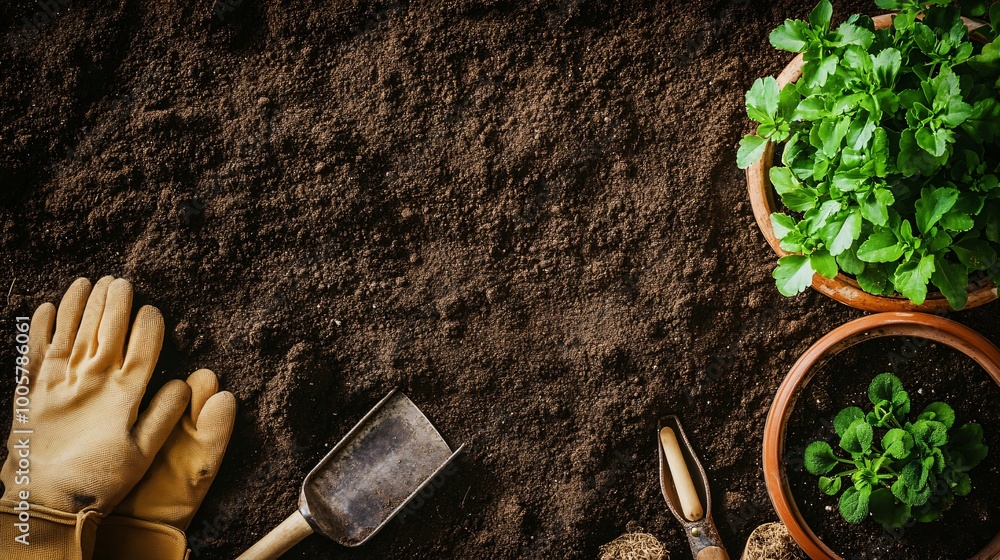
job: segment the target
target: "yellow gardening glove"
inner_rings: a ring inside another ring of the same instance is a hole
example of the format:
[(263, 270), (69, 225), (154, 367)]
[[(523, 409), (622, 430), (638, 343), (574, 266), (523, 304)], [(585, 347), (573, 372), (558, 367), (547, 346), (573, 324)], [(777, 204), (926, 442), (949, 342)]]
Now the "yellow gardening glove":
[(236, 400), (229, 392), (218, 392), (217, 376), (203, 368), (186, 379), (192, 394), (190, 405), (143, 478), (99, 528), (94, 560), (179, 560), (187, 557), (187, 544), (184, 534), (217, 473), (233, 428), (236, 410)]
[(162, 317), (154, 307), (142, 307), (137, 315), (123, 356), (132, 302), (132, 289), (127, 281), (105, 277), (92, 288), (88, 280), (80, 278), (69, 288), (56, 312), (52, 304), (41, 305), (32, 318), (29, 334), (26, 380), (30, 403), (15, 402), (14, 424), (8, 442), (8, 456), (0, 474), (5, 489), (0, 504), (0, 558), (7, 560), (86, 560), (91, 558), (97, 524), (138, 482), (186, 409), (191, 390), (179, 379), (163, 386), (140, 416), (138, 409), (161, 348), (164, 327)]

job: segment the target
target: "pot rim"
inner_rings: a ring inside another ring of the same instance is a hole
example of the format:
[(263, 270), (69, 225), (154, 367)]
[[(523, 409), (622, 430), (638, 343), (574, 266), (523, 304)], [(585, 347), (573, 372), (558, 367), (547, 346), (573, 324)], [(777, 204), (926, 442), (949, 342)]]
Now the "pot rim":
[[(924, 303), (919, 306), (902, 296), (876, 296), (863, 291), (856, 281), (841, 272), (836, 277), (829, 279), (815, 273), (812, 282), (813, 289), (843, 304), (869, 312), (900, 311), (946, 312), (953, 310), (945, 297), (937, 292), (929, 293)], [(761, 158), (746, 169), (746, 175), (750, 200), (756, 222), (767, 242), (779, 258), (791, 254), (781, 248), (770, 221), (770, 215), (778, 210), (768, 172), (773, 163), (775, 144), (769, 141)], [(998, 299), (998, 289), (991, 281), (980, 285), (970, 284), (968, 300), (963, 310), (980, 306)], [(799, 53), (776, 78), (780, 87), (797, 80), (801, 75), (803, 56)], [(892, 22), (892, 13), (872, 17), (877, 29), (888, 27)], [(966, 19), (966, 26), (971, 30), (981, 27), (982, 23)]]
[[(778, 516), (800, 547), (814, 560), (842, 560), (807, 525), (794, 500), (784, 466), (785, 441), (787, 433), (787, 424), (799, 396), (819, 368), (836, 354), (859, 343), (881, 337), (902, 336), (923, 338), (951, 347), (976, 361), (996, 383), (1000, 386), (1000, 350), (990, 341), (972, 329), (948, 319), (922, 313), (893, 312), (866, 316), (849, 322), (835, 329), (814, 343), (795, 363), (780, 385), (766, 420), (763, 444), (763, 467), (768, 494)], [(972, 559), (985, 560), (1000, 557), (1000, 532)]]

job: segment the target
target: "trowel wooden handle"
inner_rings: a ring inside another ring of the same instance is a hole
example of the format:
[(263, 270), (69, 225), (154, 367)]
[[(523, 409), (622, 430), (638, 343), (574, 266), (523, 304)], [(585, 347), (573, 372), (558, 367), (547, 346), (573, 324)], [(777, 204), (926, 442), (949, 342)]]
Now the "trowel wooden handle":
[(692, 521), (700, 520), (704, 515), (704, 510), (675, 434), (671, 428), (663, 427), (660, 431), (660, 438), (677, 495), (681, 505), (682, 513), (687, 520)]
[(290, 516), (241, 555), (236, 560), (272, 560), (278, 558), (306, 537), (313, 533), (313, 529), (298, 510)]
[(730, 559), (726, 550), (720, 547), (710, 546), (701, 550), (697, 555), (696, 560), (730, 560)]

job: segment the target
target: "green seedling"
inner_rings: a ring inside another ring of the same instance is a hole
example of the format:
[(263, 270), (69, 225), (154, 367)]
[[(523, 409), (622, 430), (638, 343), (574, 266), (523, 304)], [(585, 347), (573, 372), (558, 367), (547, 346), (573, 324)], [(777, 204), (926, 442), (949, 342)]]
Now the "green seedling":
[[(806, 20), (788, 20), (770, 34), (770, 42), (779, 49), (803, 54), (802, 78), (781, 88), (773, 77), (758, 79), (746, 94), (746, 113), (759, 124), (756, 133), (743, 138), (736, 158), (741, 169), (760, 159), (769, 141), (781, 145), (781, 164), (770, 168), (770, 181), (788, 212), (771, 214), (771, 223), (783, 249), (793, 254), (781, 258), (773, 275), (780, 291), (788, 297), (806, 290), (816, 273), (831, 279), (841, 271), (854, 276), (864, 291), (878, 295), (902, 294), (918, 305), (924, 302), (932, 285), (957, 309), (965, 306), (970, 277), (996, 278), (1000, 241), (1000, 39), (985, 45), (973, 42), (958, 9), (945, 0), (877, 0), (878, 7), (897, 11), (891, 27), (876, 30), (870, 16), (854, 15), (838, 26), (832, 26), (832, 4), (822, 0)], [(992, 37), (1000, 27), (1000, 3), (986, 9), (974, 2), (962, 2), (967, 12), (990, 15), (991, 24), (981, 28), (982, 36)]]
[(911, 402), (898, 377), (889, 372), (875, 376), (869, 387), (868, 396), (874, 408), (867, 413), (855, 406), (845, 408), (835, 418), (834, 427), (839, 439), (839, 448), (847, 457), (840, 456), (827, 441), (815, 441), (806, 448), (803, 461), (807, 471), (819, 477), (819, 489), (830, 497), (842, 492), (839, 502), (840, 513), (849, 523), (860, 523), (870, 514), (886, 529), (900, 528), (912, 519), (925, 523), (936, 519), (952, 505), (955, 497), (968, 495), (972, 488), (968, 472), (986, 457), (989, 448), (984, 443), (981, 425), (971, 423), (955, 428), (955, 411), (943, 402), (930, 403), (914, 420), (909, 421)]

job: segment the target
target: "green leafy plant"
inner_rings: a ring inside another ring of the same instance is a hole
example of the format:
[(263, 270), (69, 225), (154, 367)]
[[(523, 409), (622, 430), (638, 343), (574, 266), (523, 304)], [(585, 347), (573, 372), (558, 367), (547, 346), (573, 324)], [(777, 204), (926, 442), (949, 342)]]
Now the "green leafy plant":
[[(815, 273), (832, 279), (840, 270), (855, 277), (862, 289), (876, 295), (900, 294), (921, 305), (933, 285), (956, 308), (965, 307), (970, 277), (995, 278), (1000, 237), (1000, 40), (985, 44), (973, 42), (957, 8), (948, 0), (877, 0), (878, 7), (897, 11), (891, 26), (877, 31), (870, 16), (856, 15), (833, 27), (831, 2), (822, 0), (805, 20), (788, 20), (770, 34), (770, 42), (779, 49), (803, 54), (802, 78), (781, 88), (773, 77), (758, 79), (746, 94), (747, 115), (759, 124), (756, 133), (742, 139), (736, 160), (742, 169), (759, 160), (770, 142), (781, 146), (781, 164), (769, 169), (770, 181), (789, 213), (773, 213), (770, 221), (783, 249), (793, 254), (781, 258), (773, 275), (782, 294), (792, 296), (808, 288)], [(978, 30), (984, 37), (993, 38), (1000, 27), (1000, 5), (968, 0), (961, 4), (970, 13), (989, 14), (992, 23)]]
[[(855, 406), (845, 408), (834, 419), (834, 428), (840, 438), (839, 447), (848, 457), (840, 457), (826, 441), (815, 441), (805, 449), (804, 464), (807, 471), (819, 477), (819, 488), (827, 495), (841, 494), (838, 506), (844, 519), (851, 523), (860, 523), (870, 514), (887, 529), (902, 527), (911, 518), (924, 523), (936, 519), (951, 506), (956, 496), (966, 496), (971, 490), (971, 479), (967, 473), (986, 457), (989, 448), (984, 443), (981, 425), (968, 423), (956, 429), (954, 409), (942, 402), (932, 402), (912, 421), (907, 420), (912, 402), (898, 377), (889, 372), (875, 376), (869, 387), (868, 396), (874, 408), (867, 413)], [(846, 469), (835, 473), (838, 467)]]

